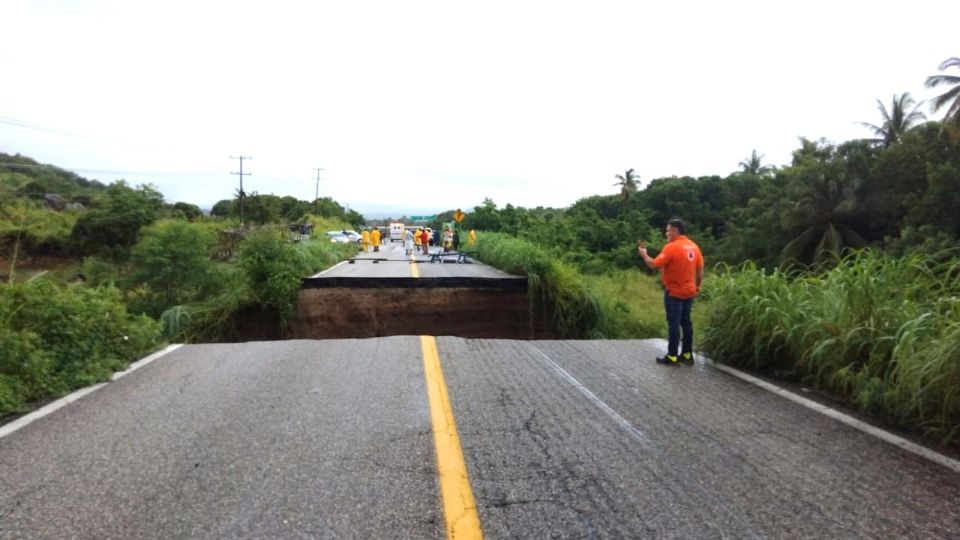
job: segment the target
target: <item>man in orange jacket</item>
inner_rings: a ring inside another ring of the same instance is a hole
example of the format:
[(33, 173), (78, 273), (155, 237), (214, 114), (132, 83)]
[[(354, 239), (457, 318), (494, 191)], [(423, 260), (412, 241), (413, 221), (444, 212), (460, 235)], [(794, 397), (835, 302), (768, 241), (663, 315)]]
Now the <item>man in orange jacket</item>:
[[(672, 219), (667, 224), (665, 234), (668, 242), (656, 258), (651, 258), (642, 243), (638, 241), (638, 252), (649, 268), (661, 270), (661, 279), (665, 288), (664, 302), (668, 327), (668, 353), (663, 357), (655, 359), (657, 363), (671, 365), (680, 362), (693, 363), (693, 327), (691, 317), (691, 311), (694, 299), (699, 293), (703, 278), (704, 261), (699, 247), (685, 235), (685, 225), (682, 220)], [(678, 356), (678, 350), (681, 340), (682, 331), (682, 347)]]

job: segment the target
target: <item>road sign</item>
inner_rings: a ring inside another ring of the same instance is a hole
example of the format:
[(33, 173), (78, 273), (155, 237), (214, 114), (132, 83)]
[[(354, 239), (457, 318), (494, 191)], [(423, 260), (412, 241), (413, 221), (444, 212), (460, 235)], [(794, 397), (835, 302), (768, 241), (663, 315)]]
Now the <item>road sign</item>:
[(465, 215), (460, 209), (457, 209), (453, 217), (455, 221), (459, 223), (464, 219)]
[(409, 220), (413, 222), (427, 222), (436, 220), (436, 215), (416, 215), (414, 216), (410, 216)]

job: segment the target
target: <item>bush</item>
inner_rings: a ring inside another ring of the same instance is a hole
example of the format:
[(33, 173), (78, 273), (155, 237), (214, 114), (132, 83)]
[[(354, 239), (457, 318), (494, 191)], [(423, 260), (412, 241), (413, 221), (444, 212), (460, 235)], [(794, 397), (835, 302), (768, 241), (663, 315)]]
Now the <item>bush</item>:
[(147, 317), (127, 314), (120, 291), (113, 287), (90, 288), (78, 285), (65, 286), (41, 278), (23, 283), (0, 287), (0, 403), (0, 416), (16, 411), (27, 400), (59, 395), (80, 387), (105, 380), (115, 371), (159, 346), (159, 324)]
[(280, 335), (295, 310), (302, 279), (334, 264), (357, 251), (354, 245), (329, 243), (325, 238), (294, 244), (286, 242), (282, 230), (265, 228), (254, 231), (242, 241), (236, 264), (216, 267), (216, 281), (222, 285), (217, 294), (199, 299), (195, 302), (177, 305), (163, 312), (160, 319), (165, 335), (170, 339), (187, 342), (219, 341), (239, 337), (239, 314), (246, 312), (265, 312), (276, 317), (263, 319), (277, 322), (278, 327), (262, 331), (266, 335)]
[(84, 258), (81, 267), (81, 272), (87, 286), (96, 287), (103, 285), (112, 285), (116, 284), (119, 278), (119, 271), (116, 265), (94, 256)]
[(131, 257), (133, 268), (130, 280), (133, 287), (141, 287), (137, 298), (131, 302), (131, 309), (136, 312), (144, 312), (156, 318), (169, 307), (192, 302), (216, 294), (218, 284), (210, 256), (210, 252), (216, 241), (215, 231), (209, 226), (189, 223), (181, 220), (164, 220), (143, 228), (140, 240), (132, 250)]
[(717, 275), (704, 284), (711, 299), (711, 318), (703, 337), (703, 347), (715, 359), (786, 377), (838, 393), (866, 412), (905, 427), (917, 429), (948, 442), (960, 436), (960, 262), (955, 259), (945, 262), (918, 255), (897, 259), (865, 251), (841, 259), (835, 268), (823, 273), (790, 275), (777, 271), (768, 273), (749, 265)]

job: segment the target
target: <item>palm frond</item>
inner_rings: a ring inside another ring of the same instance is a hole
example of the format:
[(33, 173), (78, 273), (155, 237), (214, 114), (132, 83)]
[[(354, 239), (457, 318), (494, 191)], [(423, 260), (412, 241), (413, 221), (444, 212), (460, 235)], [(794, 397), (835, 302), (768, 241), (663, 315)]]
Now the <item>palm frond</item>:
[(925, 87), (932, 88), (942, 85), (953, 85), (960, 84), (960, 76), (946, 75), (935, 75), (928, 77), (925, 83)]
[(950, 102), (954, 102), (954, 106), (959, 99), (960, 101), (960, 81), (958, 81), (958, 86), (957, 86), (938, 96), (932, 100), (931, 107), (933, 111), (937, 111)]
[(946, 60), (940, 64), (937, 70), (942, 71), (951, 67), (955, 66), (960, 67), (960, 57), (951, 57)]

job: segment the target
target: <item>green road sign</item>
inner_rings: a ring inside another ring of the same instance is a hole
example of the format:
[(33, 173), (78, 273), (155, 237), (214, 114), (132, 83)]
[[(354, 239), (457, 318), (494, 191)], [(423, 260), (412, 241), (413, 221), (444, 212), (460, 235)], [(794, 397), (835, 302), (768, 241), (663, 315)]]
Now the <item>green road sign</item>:
[(416, 216), (410, 216), (409, 220), (415, 222), (421, 222), (436, 221), (436, 215), (426, 215), (420, 216), (414, 215)]

